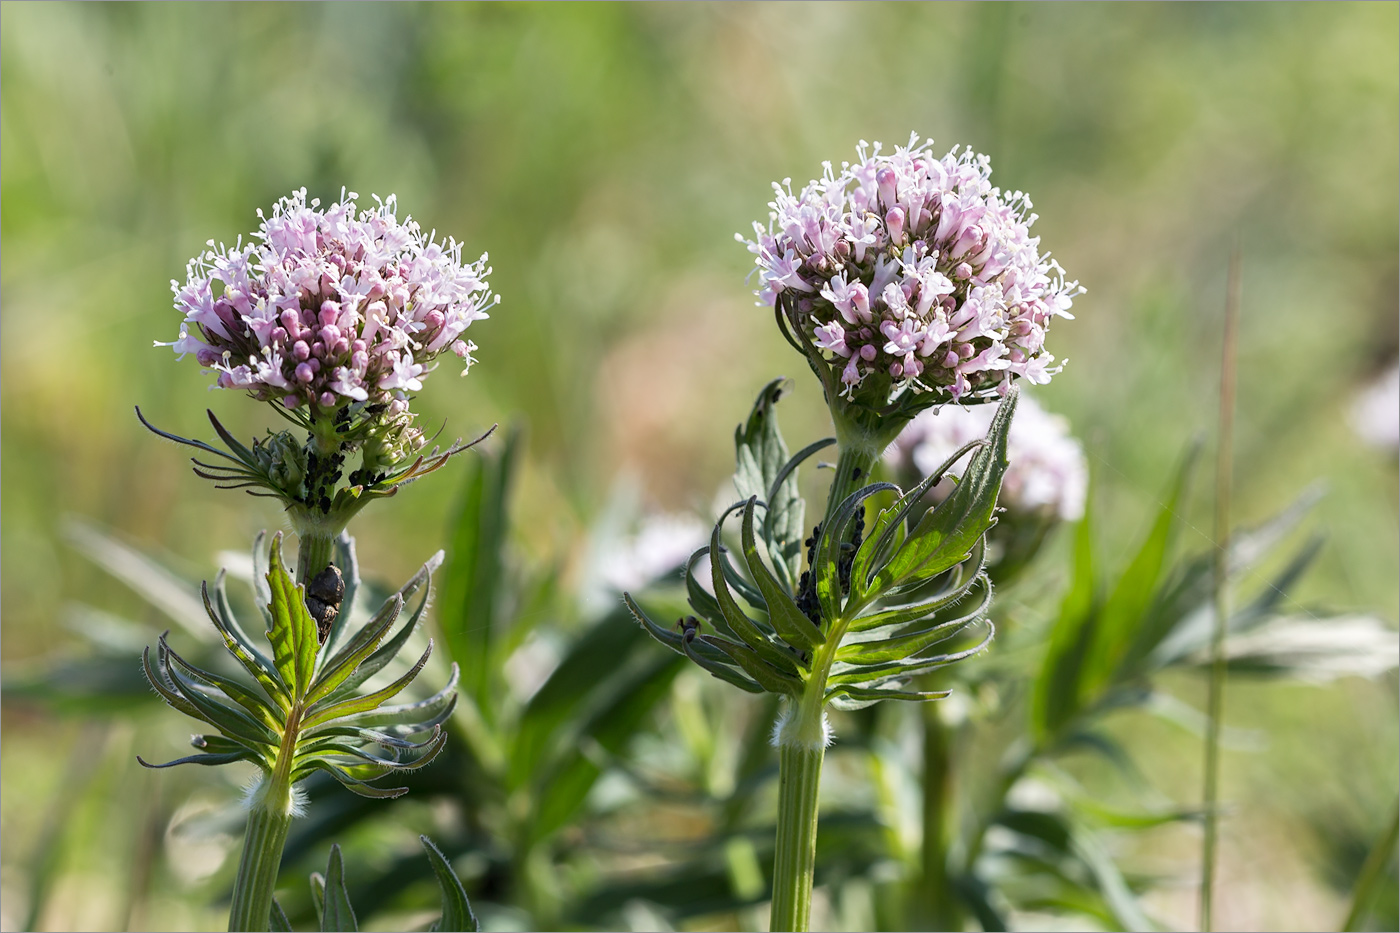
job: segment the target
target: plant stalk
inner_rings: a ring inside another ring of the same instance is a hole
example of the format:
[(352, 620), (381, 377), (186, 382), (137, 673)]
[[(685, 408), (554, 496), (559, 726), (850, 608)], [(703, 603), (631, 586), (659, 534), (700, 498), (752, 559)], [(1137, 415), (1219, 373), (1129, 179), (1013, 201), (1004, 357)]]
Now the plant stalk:
[(1235, 356), (1236, 328), (1240, 299), (1240, 254), (1237, 246), (1231, 254), (1228, 278), (1222, 350), (1219, 427), (1216, 464), (1215, 535), (1216, 545), (1213, 564), (1214, 623), (1212, 635), (1203, 801), (1204, 825), (1199, 912), (1200, 931), (1207, 933), (1212, 929), (1212, 909), (1218, 828), (1219, 745), (1226, 667), (1223, 648), (1229, 617), (1229, 598), (1227, 580), (1230, 531), (1229, 523), (1232, 463), (1232, 429), (1235, 394)]
[(250, 812), (243, 850), (235, 883), (229, 921), (229, 931), (268, 931), (270, 923), (270, 913), (284, 848), (292, 817), (289, 808), (271, 808), (256, 804)]
[(299, 699), (287, 715), (274, 770), (265, 776), (253, 796), (241, 859), (234, 887), (229, 923), (229, 931), (268, 931), (270, 924), (270, 912), (287, 836), (295, 807), (291, 774), (303, 711)]
[(811, 898), (815, 862), (820, 774), (825, 750), (821, 745), (783, 744), (779, 752), (780, 775), (778, 814), (770, 927), (771, 931), (805, 931), (809, 929)]

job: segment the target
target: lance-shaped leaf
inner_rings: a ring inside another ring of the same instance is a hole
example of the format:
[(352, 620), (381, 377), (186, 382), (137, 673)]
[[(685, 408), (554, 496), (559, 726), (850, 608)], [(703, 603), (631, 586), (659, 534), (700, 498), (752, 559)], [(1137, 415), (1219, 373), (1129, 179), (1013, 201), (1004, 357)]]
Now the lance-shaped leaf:
[(762, 686), (733, 669), (733, 663), (727, 654), (708, 642), (689, 637), (663, 627), (652, 621), (629, 594), (624, 594), (624, 602), (636, 621), (655, 639), (680, 654), (684, 655), (714, 676), (752, 693), (763, 693)]
[(700, 635), (696, 640), (716, 647), (733, 659), (744, 672), (767, 691), (792, 696), (800, 694), (803, 682), (800, 677), (783, 673), (764, 662), (757, 652), (745, 645), (719, 637)]
[(887, 563), (877, 569), (871, 581), (871, 592), (879, 593), (895, 586), (927, 579), (945, 571), (966, 559), (977, 542), (995, 522), (994, 513), (1002, 479), (1008, 462), (1006, 456), (1007, 434), (1015, 410), (1017, 391), (1014, 386), (1001, 403), (992, 421), (984, 444), (976, 452), (963, 476), (950, 495), (934, 509), (925, 514)]
[(908, 658), (932, 646), (955, 636), (966, 627), (985, 618), (990, 610), (992, 601), (992, 586), (985, 576), (981, 578), (983, 592), (982, 599), (972, 607), (971, 611), (957, 618), (949, 619), (915, 631), (874, 641), (844, 645), (837, 651), (836, 660), (853, 664), (864, 665)]
[(951, 690), (929, 691), (902, 690), (893, 685), (900, 681), (893, 681), (891, 686), (879, 687), (865, 687), (849, 684), (839, 684), (829, 688), (826, 694), (826, 700), (838, 709), (849, 710), (862, 709), (879, 701), (888, 699), (921, 702), (945, 698), (951, 694)]
[(420, 835), (420, 840), (426, 852), (442, 893), (442, 912), (440, 918), (430, 926), (430, 930), (445, 933), (477, 933), (481, 927), (471, 907), (464, 887), (444, 855), (426, 835)]
[(815, 588), (824, 618), (834, 620), (842, 616), (843, 589), (839, 571), (842, 561), (844, 547), (849, 543), (850, 529), (858, 510), (863, 510), (865, 501), (875, 495), (887, 491), (899, 492), (899, 487), (889, 483), (874, 483), (852, 493), (840, 504), (835, 513), (822, 529), (817, 552), (817, 564), (813, 569)]
[(387, 700), (397, 695), (413, 681), (426, 663), (433, 650), (433, 643), (430, 639), (426, 650), (409, 671), (385, 687), (366, 695), (332, 703), (325, 700), (309, 709), (307, 717), (304, 721), (304, 728), (308, 729), (341, 717), (373, 710)]
[[(415, 608), (398, 632), (353, 669), (347, 678), (328, 694), (327, 699), (338, 700), (349, 695), (362, 684), (385, 667), (393, 658), (397, 657), (409, 638), (416, 629), (429, 600), (429, 590), (424, 588)], [(414, 591), (410, 586), (406, 586), (389, 601), (396, 599), (408, 600)], [(424, 570), (437, 564), (431, 560)], [(436, 560), (440, 561), (441, 551)]]
[(326, 667), (306, 695), (304, 704), (311, 705), (328, 696), (348, 679), (376, 649), (397, 618), (403, 606), (403, 599), (396, 594), (389, 599), (374, 617), (350, 639), (341, 651), (327, 662)]
[(241, 706), (258, 721), (272, 730), (278, 731), (282, 724), (277, 712), (267, 701), (231, 679), (198, 668), (186, 661), (162, 640), (165, 657), (176, 665), (190, 678), (218, 691)]
[[(411, 734), (425, 731), (446, 719), (455, 705), (457, 697), (458, 669), (454, 663), (447, 685), (431, 697), (417, 702), (390, 706), (380, 706), (367, 711), (336, 717), (327, 721), (329, 726), (349, 726), (379, 729), (393, 727), (397, 734)], [(318, 734), (322, 726), (306, 727), (304, 735)]]
[(844, 644), (867, 642), (894, 635), (903, 627), (921, 619), (925, 619), (965, 598), (983, 573), (985, 562), (985, 541), (979, 541), (970, 557), (939, 581), (942, 585), (928, 593), (923, 586), (916, 592), (925, 601), (907, 603), (859, 616), (850, 624)]
[(207, 613), (225, 643), (226, 648), (262, 688), (267, 697), (284, 711), (290, 709), (292, 698), (279, 676), (272, 661), (256, 648), (238, 624), (229, 604), (224, 586), (225, 574), (221, 571), (216, 578), (214, 594), (215, 599), (211, 601), (207, 583), (201, 583), (201, 591)]
[(310, 686), (319, 645), (316, 625), (306, 608), (304, 587), (297, 585), (283, 565), (281, 549), (282, 539), (280, 533), (274, 536), (270, 553), (270, 563), (267, 578), (272, 595), (270, 606), (273, 621), (268, 636), (274, 650), (273, 658), (282, 680), (295, 699), (303, 697)]
[(780, 670), (795, 674), (799, 671), (799, 664), (794, 652), (785, 646), (779, 647), (772, 636), (747, 617), (732, 596), (722, 567), (725, 562), (720, 543), (720, 532), (724, 519), (734, 507), (722, 514), (712, 533), (710, 552), (711, 580), (715, 598), (724, 619), (730, 630), (741, 640), (756, 651), (762, 659)]
[(800, 465), (816, 453), (836, 443), (834, 436), (811, 443), (789, 459), (774, 479), (764, 500), (770, 506), (765, 512), (762, 534), (775, 561), (775, 568), (789, 589), (794, 589), (801, 572), (805, 503), (799, 494), (797, 470)]
[(756, 499), (751, 497), (744, 508), (741, 532), (743, 553), (752, 579), (760, 591), (766, 605), (769, 621), (778, 634), (790, 645), (805, 651), (810, 651), (825, 641), (823, 634), (801, 611), (788, 593), (768, 569), (758, 551), (754, 531), (754, 518)]
[(317, 873), (311, 875), (311, 884), (322, 931), (358, 931), (357, 920), (346, 888), (342, 855), (338, 845), (332, 844), (327, 869), (324, 878)]
[[(169, 650), (162, 637), (158, 642), (157, 662), (165, 683), (171, 685), (178, 694), (194, 711), (192, 715), (209, 723), (230, 737), (252, 743), (254, 747), (276, 747), (279, 737), (275, 732), (242, 710), (226, 705), (208, 695), (169, 663)], [(191, 714), (189, 709), (182, 709), (186, 714)], [(156, 689), (166, 695), (158, 685)]]
[(708, 621), (723, 633), (728, 633), (728, 626), (718, 601), (700, 583), (694, 573), (695, 564), (710, 555), (710, 545), (705, 545), (694, 552), (687, 561), (684, 574), (688, 601), (692, 609), (702, 618)]
[(868, 665), (851, 665), (843, 662), (833, 666), (833, 672), (828, 679), (828, 684), (862, 684), (893, 677), (905, 678), (937, 669), (979, 653), (990, 643), (994, 635), (994, 626), (987, 621), (987, 633), (976, 645), (958, 652), (928, 656), (918, 656)]
[(861, 596), (869, 589), (871, 570), (885, 561), (889, 553), (899, 544), (898, 533), (905, 528), (907, 519), (929, 490), (942, 479), (955, 463), (970, 451), (983, 445), (984, 441), (980, 439), (968, 443), (948, 457), (938, 468), (889, 507), (880, 511), (870, 531), (853, 560), (851, 577), (854, 592)]

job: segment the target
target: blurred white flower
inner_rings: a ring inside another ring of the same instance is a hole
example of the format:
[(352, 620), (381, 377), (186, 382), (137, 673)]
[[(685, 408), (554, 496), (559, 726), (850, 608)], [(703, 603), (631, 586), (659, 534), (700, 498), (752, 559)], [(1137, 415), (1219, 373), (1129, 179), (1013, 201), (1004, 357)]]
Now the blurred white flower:
[(709, 542), (710, 530), (697, 516), (686, 513), (660, 513), (647, 516), (640, 523), (634, 534), (617, 538), (600, 549), (595, 558), (594, 574), (597, 579), (615, 592), (634, 591), (654, 582), (669, 572), (678, 571), (694, 551)]
[(1358, 435), (1371, 446), (1392, 450), (1400, 448), (1400, 361), (1354, 398), (1349, 414), (1351, 425)]

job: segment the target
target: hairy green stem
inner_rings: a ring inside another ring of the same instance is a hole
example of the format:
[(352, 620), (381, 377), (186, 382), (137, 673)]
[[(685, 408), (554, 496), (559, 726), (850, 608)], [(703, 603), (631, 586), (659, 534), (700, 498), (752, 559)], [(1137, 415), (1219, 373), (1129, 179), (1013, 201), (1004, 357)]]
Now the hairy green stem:
[(824, 755), (823, 746), (793, 743), (781, 745), (779, 754), (780, 776), (773, 896), (770, 921), (771, 931), (805, 931), (809, 929), (811, 898), (815, 861), (820, 774)]
[(291, 772), (300, 731), (303, 710), (299, 699), (288, 713), (273, 771), (265, 775), (253, 795), (242, 855), (234, 887), (229, 923), (229, 931), (268, 931), (270, 924), (270, 911), (285, 844), (295, 807)]
[(270, 923), (270, 911), (285, 844), (292, 817), (289, 807), (272, 807), (257, 804), (250, 812), (243, 850), (235, 883), (229, 921), (229, 931), (268, 931)]

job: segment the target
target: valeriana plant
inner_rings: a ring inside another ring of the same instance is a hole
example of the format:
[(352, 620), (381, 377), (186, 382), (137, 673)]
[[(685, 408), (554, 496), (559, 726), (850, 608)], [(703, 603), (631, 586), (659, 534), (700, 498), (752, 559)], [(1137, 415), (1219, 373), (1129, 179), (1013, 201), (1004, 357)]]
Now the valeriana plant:
[[(406, 790), (372, 783), (388, 774), (420, 768), (434, 759), (447, 739), (440, 726), (456, 705), (457, 665), (445, 686), (421, 702), (385, 705), (417, 678), (433, 645), (400, 676), (378, 689), (362, 692), (362, 686), (395, 659), (422, 615), (440, 551), (358, 631), (347, 632), (340, 609), (359, 584), (352, 540), (342, 530), (362, 506), (441, 466), (470, 443), (422, 454), (425, 442), (409, 404), (437, 356), (449, 349), (470, 366), (475, 346), (461, 336), (492, 302), (484, 260), (462, 265), (459, 244), (423, 236), (415, 221), (398, 221), (394, 197), (358, 212), (353, 192), (323, 211), (302, 189), (279, 201), (246, 246), (211, 248), (190, 262), (186, 284), (173, 283), (177, 307), (185, 316), (179, 339), (166, 345), (217, 373), (217, 387), (245, 390), (306, 432), (304, 441), (287, 429), (245, 446), (209, 416), (226, 450), (150, 428), (160, 434), (218, 459), (195, 459), (195, 473), (228, 487), (279, 499), (300, 542), (294, 578), (283, 559), (280, 532), (265, 553), (262, 536), (254, 547), (255, 582), (270, 652), (256, 642), (232, 613), (221, 575), (203, 591), (205, 608), (228, 650), (251, 681), (194, 667), (160, 639), (153, 664), (148, 648), (143, 662), (147, 679), (168, 704), (215, 729), (192, 740), (199, 753), (164, 765), (252, 762), (259, 771), (246, 799), (250, 814), (230, 915), (230, 930), (264, 930), (283, 921), (272, 897), (291, 820), (303, 810), (298, 784), (320, 770), (363, 797), (395, 797)], [(389, 634), (409, 599), (418, 601), (397, 633)], [(341, 483), (345, 465), (356, 454), (360, 463)]]
[[(299, 581), (329, 565), (332, 543), (351, 517), (371, 499), (392, 495), (399, 486), (440, 467), (464, 445), (423, 453), (426, 441), (408, 404), (439, 356), (450, 351), (470, 367), (476, 346), (462, 334), (498, 300), (487, 284), (487, 256), (464, 265), (459, 242), (425, 237), (414, 220), (398, 221), (394, 196), (358, 212), (354, 191), (324, 210), (301, 189), (279, 201), (246, 245), (210, 247), (189, 262), (185, 284), (172, 280), (176, 308), (185, 315), (178, 340), (163, 344), (182, 356), (192, 352), (225, 389), (243, 389), (307, 433), (303, 440), (286, 429), (244, 446), (208, 414), (227, 451), (154, 429), (160, 434), (220, 459), (210, 462), (195, 460), (197, 473), (222, 485), (281, 499), (300, 542)], [(346, 462), (357, 453), (360, 464), (345, 477)]]
[[(706, 546), (693, 555), (684, 573), (693, 612), (673, 630), (650, 621), (629, 595), (628, 605), (650, 634), (722, 679), (753, 693), (777, 693), (786, 701), (772, 737), (779, 750), (780, 782), (771, 930), (805, 930), (809, 924), (821, 765), (831, 735), (825, 707), (858, 708), (885, 699), (927, 700), (946, 694), (908, 689), (908, 679), (974, 654), (991, 640), (991, 585), (984, 570), (984, 534), (995, 522), (996, 501), (1007, 466), (1007, 437), (1017, 400), (1016, 378), (1045, 383), (1058, 368), (1044, 346), (1046, 329), (1080, 291), (1030, 238), (1030, 201), (1020, 192), (1007, 195), (990, 185), (987, 157), (955, 150), (940, 159), (915, 137), (888, 157), (862, 143), (857, 164), (831, 168), (794, 196), (789, 181), (777, 186), (768, 228), (757, 223), (749, 248), (757, 257), (761, 303), (773, 306), (780, 329), (819, 378), (834, 422), (836, 438), (815, 442), (790, 458), (773, 414), (784, 380), (770, 382), (736, 435), (738, 502), (723, 513)], [(951, 402), (973, 403), (1002, 399), (984, 438), (967, 442), (907, 493), (892, 483), (869, 483), (870, 473), (887, 446), (920, 411)], [(796, 484), (799, 463), (835, 442), (839, 457), (822, 520), (804, 542), (804, 505)], [(926, 492), (969, 452), (972, 456), (952, 493), (932, 511), (919, 506)], [(742, 517), (736, 549), (723, 546), (724, 522), (734, 512)], [(865, 528), (867, 503), (885, 492), (896, 496)], [(696, 564), (708, 556), (708, 580), (695, 577)]]

